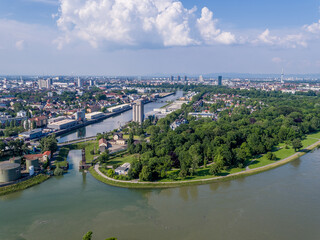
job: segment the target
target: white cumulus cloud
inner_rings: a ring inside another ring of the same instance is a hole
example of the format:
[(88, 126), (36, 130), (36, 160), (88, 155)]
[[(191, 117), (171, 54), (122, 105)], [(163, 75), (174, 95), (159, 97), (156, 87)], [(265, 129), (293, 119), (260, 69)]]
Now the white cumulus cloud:
[(269, 30), (270, 29), (267, 29), (256, 38), (258, 39), (253, 40), (254, 45), (255, 44), (263, 44), (277, 47), (294, 48), (299, 47), (297, 46), (307, 47), (306, 36), (301, 33), (295, 34), (287, 34), (280, 36), (272, 35)]
[(197, 19), (197, 25), (200, 32), (200, 34), (204, 40), (207, 44), (219, 43), (226, 44), (231, 44), (236, 42), (235, 36), (232, 33), (228, 32), (223, 32), (216, 26), (217, 24), (217, 20), (213, 19), (213, 12), (211, 11), (206, 7), (205, 6), (202, 10), (201, 18)]
[(188, 9), (184, 7), (181, 1), (171, 0), (60, 0), (60, 5), (57, 23), (58, 27), (63, 34), (55, 41), (60, 49), (63, 45), (79, 39), (89, 42), (93, 47), (97, 47), (103, 44), (114, 46), (151, 47), (155, 46), (157, 47), (184, 46), (219, 43), (222, 44), (231, 44), (236, 42), (235, 36), (232, 33), (223, 31), (217, 27), (217, 20), (213, 18), (213, 13), (206, 7), (202, 9), (201, 17), (197, 19), (196, 14), (197, 8)]
[(316, 34), (320, 33), (320, 19), (318, 22), (310, 24), (311, 25), (305, 25), (304, 28), (306, 31), (311, 33)]

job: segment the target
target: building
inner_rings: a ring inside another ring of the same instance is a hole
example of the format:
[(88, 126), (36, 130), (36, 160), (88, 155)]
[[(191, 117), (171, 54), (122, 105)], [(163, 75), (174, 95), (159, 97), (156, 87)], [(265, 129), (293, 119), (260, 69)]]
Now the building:
[(117, 132), (115, 135), (114, 133), (113, 139), (113, 143), (117, 145), (126, 145), (127, 141), (123, 138), (123, 134), (119, 133), (119, 135)]
[(101, 153), (106, 152), (109, 146), (107, 140), (103, 138), (102, 137), (99, 141), (99, 150)]
[(91, 120), (98, 119), (104, 116), (104, 113), (100, 112), (95, 112), (91, 113), (85, 114), (86, 119)]
[(25, 132), (19, 134), (19, 138), (28, 139), (35, 139), (41, 137), (43, 135), (42, 130), (43, 129), (33, 129), (33, 130)]
[(42, 89), (47, 88), (47, 81), (43, 79), (39, 79), (38, 82), (39, 89)]
[(220, 86), (222, 86), (222, 76), (219, 76), (218, 79), (217, 85)]
[(115, 169), (115, 174), (120, 175), (127, 175), (129, 170), (131, 166), (131, 164), (129, 163), (125, 163), (119, 167)]
[(61, 121), (60, 121), (49, 124), (48, 125), (47, 127), (53, 129), (59, 130), (66, 129), (70, 128), (76, 125), (77, 125), (77, 121), (72, 119), (66, 119)]
[(29, 126), (33, 126), (33, 122), (37, 123), (36, 124), (37, 129), (38, 128), (46, 126), (48, 122), (48, 118), (45, 116), (40, 116), (38, 117), (31, 118), (27, 121), (29, 121)]
[(85, 119), (85, 110), (80, 110), (79, 112), (78, 110), (75, 114), (75, 119), (78, 121), (84, 121)]
[(53, 82), (52, 78), (48, 78), (46, 81), (46, 87), (47, 89), (51, 89)]
[(82, 78), (81, 80), (78, 76), (77, 83), (78, 87), (81, 88), (83, 87), (83, 83)]
[(50, 124), (61, 121), (66, 119), (66, 117), (64, 116), (60, 116), (58, 117), (49, 119), (48, 121), (49, 123)]
[(178, 74), (177, 79), (177, 81), (181, 81), (181, 78)]
[(199, 78), (199, 82), (204, 82), (204, 79), (202, 75), (200, 75)]
[(20, 164), (16, 163), (11, 163), (7, 161), (5, 162), (0, 163), (0, 182), (9, 182), (18, 180), (21, 176), (21, 169)]
[(129, 109), (131, 108), (130, 104), (124, 104), (120, 105), (108, 108), (108, 110), (107, 108), (108, 112), (117, 112)]
[(187, 120), (183, 118), (184, 119), (178, 119), (173, 122), (170, 126), (170, 127), (173, 131), (181, 125), (184, 124), (185, 124), (189, 122)]
[(17, 113), (17, 117), (20, 117), (25, 118), (27, 115), (26, 111), (20, 110), (22, 111), (20, 111)]
[(144, 120), (144, 105), (142, 100), (138, 100), (134, 102), (133, 107), (133, 121), (135, 122), (139, 122), (137, 123), (142, 124)]
[(90, 105), (89, 107), (88, 105), (87, 112), (90, 113), (97, 112), (101, 110), (101, 106), (97, 105)]

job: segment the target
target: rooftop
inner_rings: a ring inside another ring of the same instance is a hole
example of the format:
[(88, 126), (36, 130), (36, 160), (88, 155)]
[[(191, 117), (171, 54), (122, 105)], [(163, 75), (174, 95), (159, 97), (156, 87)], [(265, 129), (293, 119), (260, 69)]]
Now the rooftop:
[(71, 119), (66, 119), (64, 120), (52, 123), (50, 124), (53, 125), (61, 125), (66, 124), (71, 122), (75, 122), (75, 120)]
[(7, 161), (5, 162), (0, 163), (0, 169), (3, 170), (8, 170), (19, 167), (21, 166), (17, 163), (12, 163)]

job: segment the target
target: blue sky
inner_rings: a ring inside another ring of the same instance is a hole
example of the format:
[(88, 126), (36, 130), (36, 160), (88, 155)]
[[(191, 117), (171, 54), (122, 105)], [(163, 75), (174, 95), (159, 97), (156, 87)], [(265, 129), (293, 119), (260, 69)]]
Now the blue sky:
[(320, 41), (320, 14), (319, 10), (320, 0), (293, 1), (285, 0), (280, 1), (234, 0), (215, 1), (203, 0), (194, 1), (186, 0), (177, 1), (169, 0), (149, 0), (147, 4), (137, 0), (128, 0), (125, 4), (120, 0), (109, 1), (105, 0), (6, 0), (0, 2), (0, 30), (2, 34), (0, 41), (0, 74), (61, 74), (134, 75), (163, 74), (203, 74), (219, 72), (258, 73), (279, 73), (283, 67), (287, 73), (319, 73), (320, 65)]

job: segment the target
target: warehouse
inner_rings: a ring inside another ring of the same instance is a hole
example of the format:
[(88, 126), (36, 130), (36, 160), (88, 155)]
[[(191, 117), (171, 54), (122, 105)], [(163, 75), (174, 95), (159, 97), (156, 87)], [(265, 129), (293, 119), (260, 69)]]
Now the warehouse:
[(49, 126), (46, 127), (53, 129), (59, 130), (66, 129), (70, 128), (76, 125), (77, 125), (77, 121), (75, 120), (70, 119), (67, 119), (53, 123), (47, 125)]
[(9, 182), (14, 181), (20, 178), (21, 176), (21, 171), (20, 164), (16, 163), (11, 163), (7, 161), (7, 162), (0, 163), (0, 182)]
[(98, 119), (104, 116), (104, 113), (100, 112), (92, 112), (94, 113), (90, 113), (85, 115), (86, 117), (86, 119), (91, 120)]
[(116, 112), (128, 109), (132, 108), (131, 107), (131, 105), (129, 104), (124, 104), (120, 105), (108, 108), (108, 110), (107, 108), (108, 112)]
[(43, 133), (42, 134), (42, 129), (33, 129), (33, 130), (25, 132), (19, 134), (19, 138), (29, 139), (33, 139), (41, 137)]

